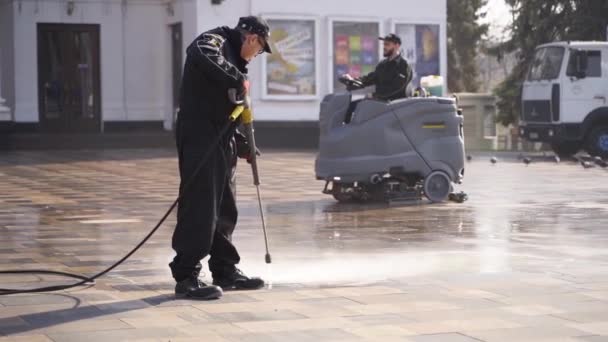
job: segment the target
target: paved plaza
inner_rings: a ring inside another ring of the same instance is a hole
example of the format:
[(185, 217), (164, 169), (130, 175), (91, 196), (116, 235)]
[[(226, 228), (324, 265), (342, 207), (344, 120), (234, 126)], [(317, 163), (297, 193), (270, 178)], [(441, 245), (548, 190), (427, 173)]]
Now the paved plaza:
[[(464, 183), (456, 188), (469, 194), (468, 202), (435, 204), (420, 202), (385, 204), (340, 204), (320, 192), (324, 184), (314, 179), (314, 152), (265, 152), (260, 161), (261, 187), (273, 259), (271, 267), (264, 263), (264, 246), (255, 193), (248, 165), (242, 162), (238, 172), (239, 223), (234, 239), (242, 254), (242, 268), (247, 274), (264, 276), (270, 283), (267, 289), (251, 292), (227, 292), (221, 300), (206, 302), (174, 299), (169, 267), (173, 254), (169, 244), (176, 216), (172, 215), (152, 239), (128, 261), (90, 287), (80, 287), (63, 292), (0, 297), (0, 341), (351, 341), (416, 341), (420, 342), (513, 341), (608, 341), (608, 168), (583, 168), (578, 163), (535, 160), (528, 167), (512, 156), (498, 155), (498, 164), (491, 165), (489, 156), (476, 156), (467, 166)], [(148, 149), (144, 150), (5, 152), (0, 153), (0, 269), (50, 269), (91, 275), (114, 263), (146, 235), (177, 195), (177, 163), (174, 150)], [(0, 287), (32, 287), (72, 281), (50, 276), (0, 276)]]

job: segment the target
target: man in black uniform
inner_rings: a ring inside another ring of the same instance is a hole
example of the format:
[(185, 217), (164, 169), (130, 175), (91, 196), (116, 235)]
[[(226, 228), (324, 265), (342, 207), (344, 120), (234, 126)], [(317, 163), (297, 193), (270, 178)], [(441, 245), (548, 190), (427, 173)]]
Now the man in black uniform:
[(406, 87), (412, 79), (412, 70), (405, 59), (400, 55), (401, 40), (396, 34), (390, 34), (385, 37), (378, 38), (384, 41), (383, 52), (385, 59), (378, 64), (375, 71), (354, 80), (359, 82), (351, 83), (347, 90), (353, 90), (375, 85), (376, 90), (372, 97), (382, 100), (393, 100), (406, 97)]
[[(246, 277), (235, 265), (241, 260), (236, 248), (232, 242), (232, 236), (237, 220), (237, 210), (235, 200), (235, 170), (237, 157), (246, 158), (250, 154), (245, 138), (237, 132), (235, 123), (230, 123), (228, 118), (235, 106), (228, 98), (228, 89), (237, 89), (237, 93), (242, 97), (248, 92), (247, 65), (254, 57), (265, 52), (270, 53), (268, 23), (259, 17), (241, 17), (235, 28), (220, 27), (201, 34), (186, 50), (186, 59), (181, 87), (180, 106), (176, 128), (176, 139), (178, 154), (180, 178), (180, 200), (178, 205), (177, 222), (172, 240), (172, 246), (177, 255), (169, 265), (176, 283), (175, 295), (199, 299), (215, 299), (222, 296), (222, 289), (258, 289), (264, 286), (263, 279)], [(198, 279), (202, 266), (200, 261), (210, 254), (209, 266), (213, 279), (213, 286), (208, 286)], [(195, 171), (205, 153), (210, 153), (206, 163), (195, 176)], [(229, 127), (226, 133), (220, 137), (220, 133), (225, 127)], [(220, 141), (217, 146), (213, 144), (219, 137)]]

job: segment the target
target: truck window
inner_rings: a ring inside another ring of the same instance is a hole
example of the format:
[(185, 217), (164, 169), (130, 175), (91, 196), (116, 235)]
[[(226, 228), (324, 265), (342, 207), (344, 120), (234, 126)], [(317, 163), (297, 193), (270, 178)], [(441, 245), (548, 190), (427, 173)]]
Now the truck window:
[(588, 64), (586, 72), (586, 76), (589, 77), (602, 77), (601, 59), (601, 51), (587, 51), (588, 60)]
[[(587, 67), (585, 77), (602, 77), (601, 56), (601, 51), (597, 50), (588, 50), (584, 52), (586, 52), (587, 56)], [(567, 75), (573, 75), (575, 67), (575, 58), (572, 56), (569, 61), (567, 71)]]
[(565, 49), (562, 47), (544, 47), (546, 48), (541, 48), (536, 51), (527, 79), (528, 81), (549, 80), (556, 79), (559, 75), (563, 59)]

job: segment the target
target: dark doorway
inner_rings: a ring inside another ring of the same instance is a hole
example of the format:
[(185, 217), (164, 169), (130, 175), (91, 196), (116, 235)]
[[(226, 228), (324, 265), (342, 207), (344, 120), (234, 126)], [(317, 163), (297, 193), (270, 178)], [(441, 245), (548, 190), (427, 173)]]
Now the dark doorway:
[(101, 131), (99, 39), (99, 25), (71, 24), (38, 24), (38, 66), (39, 116), (42, 129), (49, 132), (97, 132)]

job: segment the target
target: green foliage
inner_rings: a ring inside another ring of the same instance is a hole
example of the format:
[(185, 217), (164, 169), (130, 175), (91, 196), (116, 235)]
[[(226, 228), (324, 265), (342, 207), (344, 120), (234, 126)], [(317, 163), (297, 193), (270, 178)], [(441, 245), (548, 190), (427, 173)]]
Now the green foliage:
[(486, 4), (487, 0), (447, 0), (447, 7), (448, 63), (448, 89), (452, 92), (462, 92), (464, 91), (473, 92), (477, 91), (479, 87), (478, 78), (479, 73), (475, 57), (476, 57), (479, 43), (481, 39), (486, 33), (488, 29), (488, 24), (479, 25), (478, 20), (485, 14), (480, 12), (481, 8)]

